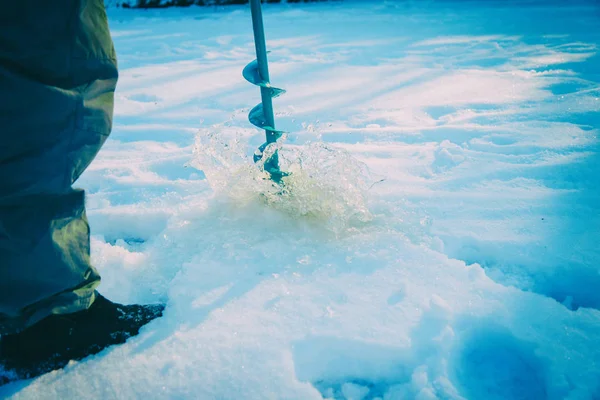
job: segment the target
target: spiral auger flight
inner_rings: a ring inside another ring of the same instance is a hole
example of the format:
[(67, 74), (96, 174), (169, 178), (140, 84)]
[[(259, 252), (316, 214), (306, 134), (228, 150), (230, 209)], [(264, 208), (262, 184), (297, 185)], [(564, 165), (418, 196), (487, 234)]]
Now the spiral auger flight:
[(260, 87), (261, 97), (261, 103), (254, 107), (249, 114), (249, 121), (255, 126), (266, 131), (266, 142), (257, 149), (254, 155), (254, 163), (260, 162), (273, 181), (280, 183), (282, 178), (288, 174), (281, 171), (279, 165), (279, 159), (277, 149), (273, 151), (265, 151), (270, 149), (269, 146), (277, 142), (284, 132), (275, 128), (275, 124), (272, 99), (284, 93), (285, 90), (273, 87), (270, 83), (264, 27), (260, 0), (250, 0), (256, 53), (257, 58), (246, 66), (243, 71), (243, 75), (246, 80), (255, 85)]

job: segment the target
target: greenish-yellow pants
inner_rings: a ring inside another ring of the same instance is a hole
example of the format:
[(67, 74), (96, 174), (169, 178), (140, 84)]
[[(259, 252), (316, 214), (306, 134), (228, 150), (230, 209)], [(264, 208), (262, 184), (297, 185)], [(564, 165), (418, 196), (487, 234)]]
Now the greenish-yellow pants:
[(94, 158), (111, 131), (114, 94), (118, 76), (115, 53), (102, 0), (19, 0), (0, 3), (0, 335), (17, 332), (52, 314), (71, 313), (89, 307), (94, 300), (94, 292), (100, 281), (100, 276), (90, 263), (89, 225), (86, 218), (83, 191), (74, 189), (72, 185)]

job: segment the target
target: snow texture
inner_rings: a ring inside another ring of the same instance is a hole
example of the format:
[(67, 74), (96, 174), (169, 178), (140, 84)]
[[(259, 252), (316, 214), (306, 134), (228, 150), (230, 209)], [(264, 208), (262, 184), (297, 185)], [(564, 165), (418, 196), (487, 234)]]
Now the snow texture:
[(100, 292), (118, 302), (167, 302), (166, 313), (125, 344), (41, 377), (0, 387), (0, 397), (19, 399), (465, 399), (600, 399), (600, 188), (600, 112), (600, 9), (594, 3), (412, 2), (362, 2), (264, 6), (273, 83), (289, 92), (275, 102), (277, 126), (290, 132), (281, 147), (284, 168), (293, 172), (283, 190), (269, 183), (251, 162), (251, 154), (265, 139), (247, 120), (247, 111), (259, 101), (258, 89), (244, 81), (240, 71), (254, 56), (248, 7), (145, 10), (108, 10), (121, 68), (114, 133), (78, 184), (87, 190), (94, 262), (104, 277)]

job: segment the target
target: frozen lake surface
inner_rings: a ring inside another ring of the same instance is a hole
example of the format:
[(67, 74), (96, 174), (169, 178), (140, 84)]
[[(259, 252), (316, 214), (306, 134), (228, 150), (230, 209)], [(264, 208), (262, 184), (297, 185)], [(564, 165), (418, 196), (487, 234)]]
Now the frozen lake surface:
[(591, 3), (433, 2), (361, 1), (303, 5), (266, 5), (264, 10), (273, 84), (289, 92), (274, 102), (279, 126), (290, 132), (282, 147), (285, 168), (293, 172), (283, 193), (263, 180), (249, 159), (265, 135), (248, 124), (247, 113), (259, 100), (258, 89), (242, 79), (241, 70), (255, 55), (248, 7), (149, 10), (108, 10), (121, 70), (112, 137), (77, 185), (87, 189), (94, 261), (103, 276), (102, 294), (118, 302), (167, 302), (166, 313), (126, 344), (31, 381), (19, 382), (0, 388), (0, 397), (23, 399), (386, 399), (600, 399), (600, 55), (600, 5)]

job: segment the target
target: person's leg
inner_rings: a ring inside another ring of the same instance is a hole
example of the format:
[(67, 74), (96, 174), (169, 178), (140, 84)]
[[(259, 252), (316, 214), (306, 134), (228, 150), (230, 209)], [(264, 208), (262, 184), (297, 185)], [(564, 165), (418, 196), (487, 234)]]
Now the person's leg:
[(101, 279), (89, 260), (89, 231), (84, 208), (84, 192), (71, 189), (72, 184), (92, 160), (110, 133), (114, 92), (117, 79), (116, 61), (102, 0), (62, 0), (50, 2), (42, 0), (26, 0), (0, 5), (0, 152), (0, 335), (19, 331), (51, 314), (69, 313), (88, 308), (94, 300), (94, 290)]
[(0, 366), (16, 371), (21, 377), (31, 377), (65, 365), (70, 360), (83, 358), (113, 344), (117, 344), (138, 333), (140, 327), (161, 314), (164, 306), (121, 305), (110, 302), (95, 292), (101, 278), (90, 263), (90, 232), (85, 213), (84, 192), (71, 186), (94, 158), (110, 133), (117, 73), (116, 60), (102, 0), (19, 0), (0, 4), (0, 161)]
[(0, 223), (6, 235), (0, 239), (0, 259), (2, 263), (0, 270), (0, 334), (6, 334), (18, 332), (50, 315), (74, 312), (88, 308), (94, 300), (94, 290), (101, 279), (89, 262), (89, 231), (83, 206), (83, 191), (74, 191), (68, 194), (51, 196), (35, 196), (24, 201), (31, 201), (30, 205), (23, 204), (16, 206), (0, 207)]

